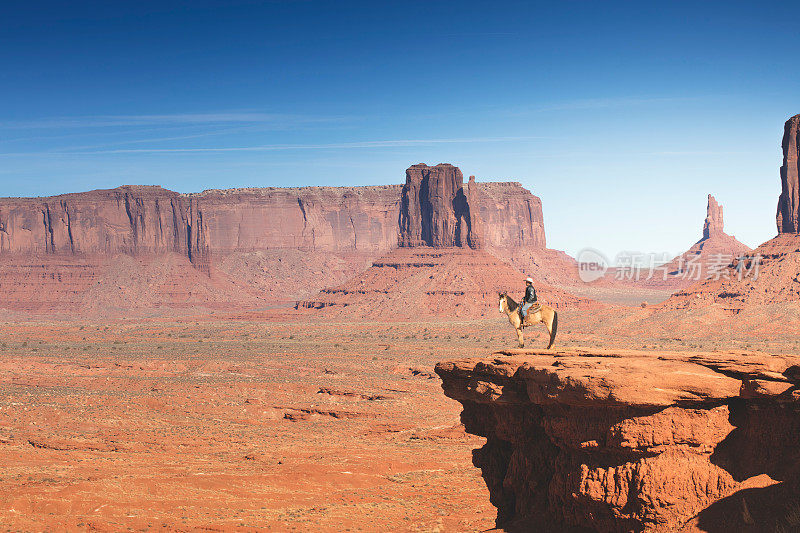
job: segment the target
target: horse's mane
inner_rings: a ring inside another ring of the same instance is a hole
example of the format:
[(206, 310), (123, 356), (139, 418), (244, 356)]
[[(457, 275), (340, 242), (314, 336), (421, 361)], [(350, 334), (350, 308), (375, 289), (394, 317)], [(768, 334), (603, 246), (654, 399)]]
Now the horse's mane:
[(506, 293), (507, 305), (510, 311), (513, 311), (518, 308), (519, 305), (507, 294)]

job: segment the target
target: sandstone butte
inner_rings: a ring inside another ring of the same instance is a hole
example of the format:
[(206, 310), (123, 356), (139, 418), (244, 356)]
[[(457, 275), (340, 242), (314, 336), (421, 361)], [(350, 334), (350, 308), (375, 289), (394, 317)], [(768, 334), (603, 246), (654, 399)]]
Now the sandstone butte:
[(407, 169), (405, 186), (270, 188), (214, 190), (185, 195), (156, 186), (130, 186), (43, 198), (4, 198), (0, 200), (0, 284), (4, 308), (42, 312), (61, 311), (75, 312), (163, 308), (253, 308), (276, 302), (296, 301), (345, 282), (398, 246), (479, 249), (497, 256), (510, 254), (509, 250), (526, 250), (530, 257), (538, 251), (564, 259), (546, 248), (541, 201), (518, 183), (477, 183), (472, 176), (465, 188), (461, 171), (448, 163), (430, 167), (421, 163)]
[[(399, 219), (399, 247), (374, 260), (367, 270), (341, 285), (324, 289), (313, 298), (297, 303), (297, 309), (325, 310), (326, 314), (360, 318), (367, 318), (376, 314), (394, 318), (411, 319), (422, 316), (471, 317), (496, 314), (498, 292), (521, 289), (526, 275), (512, 265), (511, 250), (523, 249), (552, 258), (557, 252), (546, 250), (544, 232), (541, 225), (541, 202), (526, 201), (522, 208), (507, 204), (503, 210), (497, 210), (497, 194), (488, 195), (492, 190), (478, 185), (472, 176), (464, 187), (462, 171), (451, 165), (414, 165), (407, 170), (405, 183), (402, 189)], [(555, 307), (590, 307), (600, 304), (576, 296), (537, 279), (539, 298)], [(537, 274), (533, 261), (522, 261), (532, 276)], [(555, 255), (555, 261), (548, 261), (548, 265), (571, 264)]]
[(800, 161), (798, 157), (800, 150), (800, 115), (795, 115), (786, 122), (784, 128), (784, 135), (782, 140), (783, 162), (780, 171), (782, 190), (779, 199), (776, 217), (779, 234), (793, 234), (800, 233), (800, 191)]
[(800, 193), (798, 186), (798, 144), (800, 124), (800, 115), (796, 115), (786, 122), (782, 141), (783, 163), (780, 169), (781, 187), (782, 191), (779, 198), (776, 219), (778, 235), (725, 266), (715, 276), (684, 288), (674, 294), (663, 306), (668, 309), (698, 308), (715, 306), (735, 314), (747, 307), (794, 302), (800, 300), (800, 230), (797, 222)]
[(707, 214), (704, 222), (702, 238), (685, 252), (672, 260), (665, 266), (667, 283), (676, 287), (684, 287), (698, 281), (704, 280), (722, 270), (733, 260), (751, 251), (749, 247), (739, 241), (734, 237), (724, 232), (723, 208), (713, 196), (708, 194)]
[[(550, 280), (558, 286), (581, 293), (589, 286), (610, 293), (623, 294), (627, 292), (644, 296), (643, 290), (655, 290), (664, 294), (662, 301), (670, 294), (713, 276), (724, 270), (733, 259), (746, 255), (752, 249), (724, 231), (723, 206), (709, 193), (705, 218), (702, 230), (702, 237), (685, 252), (673, 258), (664, 265), (654, 265), (652, 271), (646, 263), (639, 271), (610, 267), (605, 275), (588, 283), (581, 282), (577, 275), (577, 265), (569, 258), (572, 263), (566, 269), (558, 268), (566, 263), (549, 256), (546, 271), (550, 270), (550, 275), (544, 274), (543, 279)], [(535, 255), (540, 259), (546, 257), (540, 252)], [(528, 263), (535, 264), (537, 258), (532, 258)]]

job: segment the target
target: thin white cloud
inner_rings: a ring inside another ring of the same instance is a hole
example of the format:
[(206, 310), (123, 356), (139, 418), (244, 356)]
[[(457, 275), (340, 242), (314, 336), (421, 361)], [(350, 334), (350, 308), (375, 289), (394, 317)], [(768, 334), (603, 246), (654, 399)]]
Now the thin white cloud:
[(421, 146), (443, 144), (461, 144), (529, 141), (543, 139), (548, 137), (530, 136), (512, 137), (451, 138), (437, 139), (413, 139), (364, 141), (339, 143), (303, 144), (276, 144), (240, 147), (200, 148), (154, 148), (98, 150), (85, 151), (81, 150), (70, 151), (17, 152), (0, 153), (0, 156), (74, 156), (97, 155), (132, 154), (153, 154), (190, 153), (261, 152), (299, 150), (360, 149), (388, 148)]
[(571, 111), (647, 106), (686, 102), (697, 102), (711, 97), (709, 96), (665, 97), (653, 97), (621, 96), (623, 97), (578, 99), (525, 106), (517, 106), (504, 109), (500, 108), (495, 111), (513, 116), (553, 111)]
[(137, 144), (157, 142), (183, 140), (200, 138), (221, 135), (227, 135), (233, 133), (239, 133), (252, 131), (255, 126), (238, 127), (228, 128), (200, 133), (187, 135), (141, 139), (122, 140), (109, 143), (67, 147), (58, 149), (59, 152), (78, 152), (95, 150), (106, 147), (130, 144)]
[(350, 120), (354, 117), (324, 116), (312, 116), (255, 112), (224, 112), (220, 113), (149, 114), (145, 115), (115, 115), (72, 117), (58, 117), (21, 121), (0, 121), (0, 128), (13, 129), (91, 128), (145, 126), (196, 125), (250, 123), (312, 123)]
[(467, 138), (427, 139), (414, 139), (367, 141), (340, 143), (306, 144), (277, 144), (246, 147), (196, 148), (169, 148), (123, 149), (98, 151), (70, 152), (76, 154), (112, 154), (135, 153), (175, 153), (254, 152), (294, 150), (333, 149), (359, 149), (405, 147), (425, 145), (446, 144), (475, 143), (525, 141), (545, 138), (541, 137), (524, 136), (526, 137), (501, 137)]
[(653, 152), (647, 155), (662, 156), (693, 156), (700, 155), (698, 156), (713, 155), (731, 155), (749, 153), (759, 153), (754, 151), (660, 151), (656, 152)]

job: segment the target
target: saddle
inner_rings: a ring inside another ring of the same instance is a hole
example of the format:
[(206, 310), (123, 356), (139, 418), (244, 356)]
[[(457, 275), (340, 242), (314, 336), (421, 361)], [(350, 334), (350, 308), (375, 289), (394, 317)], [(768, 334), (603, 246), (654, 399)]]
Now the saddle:
[[(541, 303), (537, 301), (538, 302), (534, 302), (528, 310), (526, 315), (530, 316), (531, 313), (535, 313), (541, 309)], [(526, 322), (525, 321), (525, 317), (523, 317), (522, 313), (522, 309), (523, 305), (521, 304), (519, 307), (519, 315), (522, 323)]]

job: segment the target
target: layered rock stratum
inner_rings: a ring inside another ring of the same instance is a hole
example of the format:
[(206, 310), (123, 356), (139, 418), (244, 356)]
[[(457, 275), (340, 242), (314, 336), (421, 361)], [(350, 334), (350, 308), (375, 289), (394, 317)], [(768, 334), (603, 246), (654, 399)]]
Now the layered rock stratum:
[(705, 240), (724, 234), (723, 208), (711, 194), (708, 195), (707, 214), (703, 228), (703, 239)]
[[(473, 175), (464, 187), (462, 171), (448, 163), (431, 167), (419, 163), (407, 169), (400, 207), (400, 247), (373, 261), (369, 269), (340, 286), (325, 288), (315, 298), (297, 303), (297, 309), (325, 309), (329, 312), (355, 317), (380, 317), (384, 319), (413, 319), (423, 316), (474, 317), (495, 313), (498, 292), (521, 289), (526, 275), (515, 267), (520, 265), (537, 278), (537, 288), (540, 298), (555, 307), (593, 305), (590, 300), (574, 296), (543, 281), (534, 265), (537, 257), (553, 257), (552, 251), (546, 249), (540, 200), (532, 195), (510, 194), (520, 185), (515, 183), (477, 184)], [(524, 250), (528, 255), (515, 253)]]
[(42, 198), (0, 199), (0, 251), (4, 256), (12, 254), (131, 254), (176, 252), (193, 261), (215, 254), (286, 248), (314, 251), (371, 250), (383, 251), (395, 246), (397, 206), (400, 187), (324, 187), (211, 190), (195, 194), (182, 194), (155, 186), (124, 186), (120, 188)]
[(521, 248), (545, 249), (546, 245), (541, 199), (531, 194), (519, 194), (522, 185), (515, 182), (477, 183), (474, 175), (470, 176), (466, 187), (463, 182), (463, 174), (459, 168), (449, 164), (441, 164), (431, 167), (421, 163), (411, 166), (406, 172), (406, 181), (402, 190), (399, 220), (400, 230), (399, 241), (400, 247), (414, 247), (425, 246), (437, 248), (456, 247), (468, 247), (473, 249), (510, 250)]
[(485, 249), (499, 255), (511, 249), (545, 249), (541, 201), (518, 183), (478, 183), (472, 177), (465, 186), (459, 168), (444, 164), (431, 167), (421, 164), (409, 167), (405, 185), (359, 187), (247, 188), (182, 194), (155, 186), (132, 186), (40, 198), (0, 198), (0, 307), (32, 311), (100, 309), (104, 301), (117, 308), (255, 307), (303, 299), (326, 287), (338, 286), (368, 268), (373, 261), (401, 245)]
[[(462, 318), (485, 316), (495, 316), (498, 312), (498, 292), (518, 290), (521, 299), (525, 275), (514, 267), (483, 250), (455, 247), (441, 248), (425, 247), (397, 248), (375, 261), (366, 271), (341, 286), (324, 289), (311, 299), (299, 302), (297, 307), (301, 309), (324, 309), (330, 314), (350, 317), (413, 320), (423, 317), (439, 317)], [(536, 287), (539, 299), (556, 308), (593, 308), (601, 305), (587, 298), (581, 298), (543, 282), (537, 282)]]
[(799, 359), (743, 353), (636, 352), (628, 350), (573, 350), (555, 352), (528, 350), (498, 351), (488, 358), (445, 361), (436, 366), (445, 394), (463, 405), (462, 419), (467, 432), (487, 438), (485, 446), (474, 451), (473, 464), (481, 469), (497, 513), (497, 525), (509, 531), (685, 532), (704, 531), (777, 531), (793, 523), (800, 452), (800, 400)]

